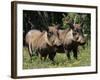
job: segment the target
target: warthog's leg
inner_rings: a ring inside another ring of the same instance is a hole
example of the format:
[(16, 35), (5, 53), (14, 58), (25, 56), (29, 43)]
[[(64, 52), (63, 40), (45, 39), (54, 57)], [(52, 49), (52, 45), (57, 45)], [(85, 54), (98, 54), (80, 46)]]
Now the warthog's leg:
[(40, 56), (41, 61), (45, 61), (47, 57), (48, 56)]
[(70, 52), (72, 51), (69, 50), (65, 50), (65, 52), (67, 56), (68, 60), (71, 60), (70, 56)]
[(40, 50), (40, 53), (39, 51), (41, 62), (42, 60), (45, 61), (46, 59), (48, 54), (47, 53), (45, 50)]
[(54, 57), (55, 59), (56, 52), (52, 52), (50, 53), (49, 54), (49, 59), (54, 62)]
[(32, 48), (31, 44), (29, 44), (28, 48), (31, 61), (32, 61)]
[(78, 52), (78, 48), (74, 49), (73, 50), (73, 54), (75, 59), (77, 59), (78, 54), (77, 54)]
[(44, 62), (46, 60), (47, 56), (48, 55), (44, 56)]
[(39, 56), (39, 54), (38, 50), (34, 51), (36, 52), (36, 56)]
[(70, 54), (71, 50), (66, 48), (65, 46), (64, 50), (67, 56), (68, 60), (72, 59), (70, 58)]
[(45, 56), (41, 56), (40, 58), (42, 62), (42, 60), (45, 61), (47, 57), (47, 53)]

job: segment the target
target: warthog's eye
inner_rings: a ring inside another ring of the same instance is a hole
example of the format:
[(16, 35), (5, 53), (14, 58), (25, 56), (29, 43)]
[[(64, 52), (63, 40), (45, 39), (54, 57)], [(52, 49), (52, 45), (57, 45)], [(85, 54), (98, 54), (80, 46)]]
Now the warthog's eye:
[(77, 33), (78, 32), (73, 32), (73, 36), (75, 36)]
[(52, 32), (48, 32), (48, 37), (50, 37), (54, 34)]
[(75, 32), (82, 33), (82, 29), (76, 29)]
[(74, 32), (79, 32), (80, 30), (79, 29), (75, 29)]
[(79, 32), (78, 28), (76, 31), (77, 32)]

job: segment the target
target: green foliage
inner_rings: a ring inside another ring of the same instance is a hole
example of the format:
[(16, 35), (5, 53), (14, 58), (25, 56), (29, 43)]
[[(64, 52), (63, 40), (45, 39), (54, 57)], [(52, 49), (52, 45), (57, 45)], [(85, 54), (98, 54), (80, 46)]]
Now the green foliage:
[(32, 62), (30, 61), (29, 52), (28, 54), (28, 49), (27, 48), (23, 48), (23, 69), (27, 69), (42, 68), (51, 68), (66, 67), (73, 67), (86, 66), (90, 66), (91, 64), (91, 56), (90, 52), (91, 54), (90, 49), (90, 41), (88, 46), (86, 45), (85, 44), (85, 48), (84, 50), (81, 46), (80, 49), (80, 51), (78, 55), (78, 60), (77, 60), (73, 58), (73, 54), (71, 52), (71, 60), (68, 60), (66, 54), (62, 53), (57, 53), (56, 57), (55, 58), (55, 63), (53, 64), (48, 58), (44, 61), (40, 61), (42, 60), (37, 56), (33, 56), (32, 58)]
[(53, 12), (39, 11), (30, 11), (24, 10), (23, 13), (23, 27), (24, 31), (30, 30), (30, 29), (34, 28), (41, 29), (42, 26), (44, 29), (49, 26), (53, 24), (61, 24), (63, 28), (64, 26), (64, 28), (68, 27), (66, 22), (69, 21), (69, 22), (78, 23), (78, 24), (82, 22), (86, 25), (88, 25), (85, 27), (90, 28), (89, 25), (90, 27), (90, 21), (91, 19), (90, 14), (80, 13), (76, 13), (68, 12), (70, 13), (66, 12), (68, 13), (64, 12)]
[(78, 24), (82, 24), (83, 23), (82, 27), (81, 25), (83, 33), (86, 34), (87, 34), (89, 40), (91, 36), (91, 28), (90, 30), (91, 26), (90, 28), (91, 24), (91, 15), (90, 14), (80, 13), (66, 13), (68, 14), (63, 13), (62, 15), (63, 15), (62, 21), (63, 25), (62, 28), (64, 28), (64, 29), (69, 27), (68, 23)]

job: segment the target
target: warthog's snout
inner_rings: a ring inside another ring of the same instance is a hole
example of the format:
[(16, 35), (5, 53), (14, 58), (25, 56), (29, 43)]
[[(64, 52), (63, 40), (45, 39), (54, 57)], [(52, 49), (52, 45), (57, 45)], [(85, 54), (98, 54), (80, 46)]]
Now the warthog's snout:
[(54, 46), (60, 46), (62, 44), (60, 40), (57, 38), (56, 38), (54, 42)]
[(84, 45), (86, 42), (86, 40), (84, 36), (80, 36), (77, 42), (81, 45)]

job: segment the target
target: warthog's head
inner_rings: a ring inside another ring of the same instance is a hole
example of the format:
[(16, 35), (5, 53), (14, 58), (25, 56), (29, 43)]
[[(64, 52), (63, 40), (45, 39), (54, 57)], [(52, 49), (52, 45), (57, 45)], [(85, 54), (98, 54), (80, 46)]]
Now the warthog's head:
[(73, 38), (73, 41), (77, 42), (79, 45), (84, 45), (86, 42), (86, 40), (83, 33), (82, 28), (82, 24), (73, 24), (69, 25), (71, 26)]
[(57, 26), (49, 26), (48, 31), (48, 36), (49, 40), (52, 44), (52, 45), (56, 46), (60, 46), (61, 45), (61, 41), (59, 40), (59, 36)]

